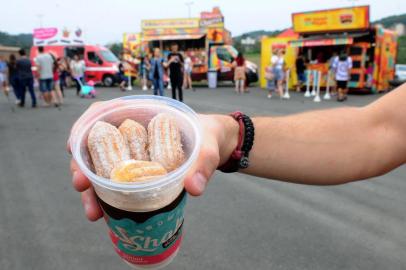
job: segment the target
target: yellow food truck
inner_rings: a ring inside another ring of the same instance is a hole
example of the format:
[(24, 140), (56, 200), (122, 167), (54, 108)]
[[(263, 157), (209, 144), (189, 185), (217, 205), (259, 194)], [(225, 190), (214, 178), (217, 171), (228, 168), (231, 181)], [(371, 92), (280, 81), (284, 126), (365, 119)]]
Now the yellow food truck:
[[(357, 91), (365, 91), (374, 93), (388, 90), (389, 86), (389, 81), (394, 78), (398, 46), (397, 39), (397, 35), (392, 31), (383, 28), (382, 26), (370, 24), (370, 10), (369, 6), (352, 7), (326, 10), (298, 13), (292, 14), (293, 31), (297, 36), (289, 38), (285, 43), (287, 48), (294, 51), (294, 56), (303, 55), (307, 61), (307, 69), (321, 71), (322, 74), (321, 83), (322, 88), (326, 86), (332, 59), (342, 51), (346, 51), (353, 61), (353, 67), (349, 84), (350, 89)], [(294, 72), (295, 61), (296, 57), (291, 57), (288, 62), (288, 66)], [(263, 40), (262, 53), (265, 54), (273, 49), (264, 46), (268, 39)], [(263, 64), (266, 64), (266, 59), (263, 59)], [(292, 84), (296, 84), (293, 80)]]

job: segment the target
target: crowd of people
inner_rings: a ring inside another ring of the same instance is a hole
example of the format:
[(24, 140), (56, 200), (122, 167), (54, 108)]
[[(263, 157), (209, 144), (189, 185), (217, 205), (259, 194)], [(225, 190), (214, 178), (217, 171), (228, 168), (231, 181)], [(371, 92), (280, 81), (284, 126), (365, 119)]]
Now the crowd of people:
[[(190, 50), (184, 53), (180, 53), (178, 44), (174, 43), (170, 46), (170, 51), (164, 50), (163, 52), (158, 48), (154, 48), (151, 55), (148, 54), (140, 58), (138, 68), (138, 73), (140, 80), (142, 90), (152, 89), (154, 95), (163, 96), (166, 84), (172, 91), (172, 98), (183, 102), (183, 89), (193, 89), (192, 80), (192, 71), (195, 61), (191, 59), (194, 55), (194, 51)], [(122, 55), (119, 67), (119, 73), (118, 75), (120, 88), (125, 91), (125, 86), (128, 82), (128, 79), (125, 75), (125, 67), (127, 62)]]
[[(346, 101), (348, 97), (348, 84), (350, 77), (351, 70), (353, 66), (351, 57), (347, 55), (346, 51), (342, 50), (339, 55), (336, 53), (332, 56), (329, 62), (329, 68), (331, 76), (329, 79), (332, 90), (332, 94), (337, 96), (337, 101), (340, 102)], [(265, 70), (265, 77), (267, 81), (267, 89), (269, 90), (268, 97), (270, 100), (272, 97), (272, 93), (276, 91), (281, 99), (283, 95), (283, 86), (286, 82), (286, 74), (287, 68), (285, 58), (285, 51), (281, 49), (275, 52), (271, 57), (269, 66)], [(306, 71), (308, 71), (307, 64), (316, 64), (318, 60), (309, 61), (302, 55), (300, 53), (296, 59), (295, 67), (297, 78), (297, 83), (296, 88), (297, 92), (300, 92), (307, 81)], [(372, 68), (368, 68), (369, 75), (368, 76), (368, 81), (371, 81), (372, 75)]]
[[(35, 67), (33, 68), (31, 61), (24, 49), (20, 49), (17, 56), (14, 54), (10, 54), (8, 59), (0, 58), (0, 85), (7, 96), (12, 91), (15, 97), (15, 103), (20, 107), (25, 107), (27, 90), (31, 99), (31, 108), (37, 108), (39, 99), (43, 102), (42, 107), (48, 107), (52, 106), (59, 107), (64, 103), (64, 90), (70, 84), (69, 79), (71, 75), (75, 78), (83, 79), (84, 69), (84, 63), (82, 63), (82, 69), (79, 73), (74, 60), (70, 63), (66, 58), (56, 58), (52, 53), (45, 53), (43, 47), (38, 47), (38, 55), (35, 59)], [(35, 85), (40, 89), (38, 97), (35, 92)]]
[[(2, 56), (0, 56), (0, 86), (7, 95), (12, 91), (15, 97), (15, 104), (21, 107), (25, 107), (26, 94), (28, 90), (31, 98), (31, 107), (36, 109), (39, 100), (43, 102), (42, 107), (48, 107), (52, 106), (59, 107), (64, 103), (64, 90), (75, 82), (76, 88), (76, 94), (79, 95), (84, 83), (85, 73), (86, 68), (85, 63), (78, 55), (74, 55), (73, 59), (63, 57), (57, 58), (51, 53), (44, 52), (44, 47), (39, 46), (38, 49), (38, 55), (34, 58), (35, 66), (33, 67), (31, 61), (24, 49), (20, 49), (17, 56), (14, 54), (10, 54), (7, 60)], [(37, 96), (34, 88), (39, 88), (39, 93)]]

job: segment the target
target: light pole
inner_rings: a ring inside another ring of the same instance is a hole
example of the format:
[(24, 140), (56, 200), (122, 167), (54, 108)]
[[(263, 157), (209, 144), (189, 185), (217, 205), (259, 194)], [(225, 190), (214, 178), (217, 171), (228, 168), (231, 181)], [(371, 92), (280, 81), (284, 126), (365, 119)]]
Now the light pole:
[(186, 2), (185, 5), (187, 6), (188, 10), (188, 15), (190, 19), (191, 17), (191, 6), (195, 3), (193, 1), (191, 2)]

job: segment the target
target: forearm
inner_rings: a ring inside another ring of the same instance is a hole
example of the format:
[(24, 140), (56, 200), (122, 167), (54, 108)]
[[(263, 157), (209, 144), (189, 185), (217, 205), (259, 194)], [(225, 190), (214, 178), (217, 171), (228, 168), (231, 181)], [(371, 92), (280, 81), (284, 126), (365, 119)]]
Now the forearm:
[[(406, 159), (405, 130), (406, 122), (391, 115), (390, 111), (381, 110), (378, 105), (374, 104), (365, 108), (350, 108), (311, 112), (287, 117), (265, 117), (253, 118), (256, 134), (253, 148), (250, 154), (250, 167), (242, 172), (251, 175), (297, 183), (325, 185), (341, 184), (347, 182), (369, 178), (383, 174), (403, 164)], [(218, 119), (222, 124), (224, 132), (224, 139), (220, 139), (220, 164), (224, 163), (236, 147), (238, 135), (238, 125), (231, 117), (223, 116)], [(377, 103), (390, 101), (390, 95)], [(394, 109), (393, 115), (400, 115)], [(393, 128), (401, 125), (404, 128)]]
[(373, 115), (368, 115), (368, 109), (352, 108), (323, 111), (318, 111), (286, 117), (274, 118), (254, 118), (256, 133), (254, 146), (250, 156), (250, 167), (243, 173), (274, 179), (298, 183), (323, 185), (340, 184), (352, 181), (364, 179), (380, 175), (399, 166), (404, 163), (406, 150), (403, 142), (396, 144), (393, 140), (398, 137), (391, 128), (387, 128), (384, 123), (379, 123), (377, 119), (372, 119)]

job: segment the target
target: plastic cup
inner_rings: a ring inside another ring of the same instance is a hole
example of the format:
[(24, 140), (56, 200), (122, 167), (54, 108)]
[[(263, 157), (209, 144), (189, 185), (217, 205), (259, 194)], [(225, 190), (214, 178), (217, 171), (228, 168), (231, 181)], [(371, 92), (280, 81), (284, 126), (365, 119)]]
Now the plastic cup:
[[(199, 122), (196, 113), (186, 105), (175, 100), (163, 97), (149, 96), (127, 96), (102, 103), (81, 117), (78, 121), (70, 137), (71, 150), (74, 158), (82, 171), (90, 180), (99, 199), (115, 250), (124, 260), (136, 269), (160, 268), (169, 264), (176, 255), (180, 246), (184, 218), (183, 211), (186, 200), (183, 181), (186, 174), (198, 157), (201, 141), (201, 134)], [(126, 184), (116, 183), (95, 174), (92, 169), (92, 164), (87, 147), (87, 137), (93, 125), (98, 121), (105, 121), (117, 126), (129, 118), (139, 122), (146, 127), (151, 119), (156, 115), (163, 112), (168, 113), (178, 122), (182, 135), (182, 145), (187, 159), (182, 166), (166, 175), (147, 182)]]

